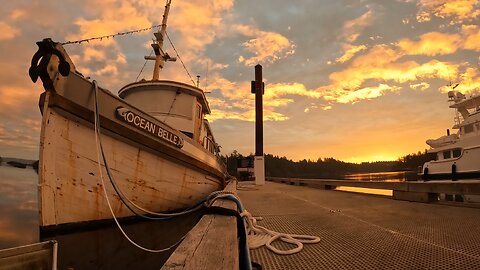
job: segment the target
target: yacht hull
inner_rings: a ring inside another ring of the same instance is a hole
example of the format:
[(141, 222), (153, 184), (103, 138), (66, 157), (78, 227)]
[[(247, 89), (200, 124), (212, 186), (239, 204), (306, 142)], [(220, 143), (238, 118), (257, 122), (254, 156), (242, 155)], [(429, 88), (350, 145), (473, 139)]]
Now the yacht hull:
[[(422, 170), (418, 175), (424, 180), (447, 180), (470, 179), (480, 179), (480, 171), (478, 168), (478, 160), (480, 160), (480, 147), (472, 147), (464, 149), (462, 155), (458, 158), (446, 160), (432, 161), (427, 162), (423, 165)], [(453, 148), (461, 146), (453, 145), (452, 149)]]

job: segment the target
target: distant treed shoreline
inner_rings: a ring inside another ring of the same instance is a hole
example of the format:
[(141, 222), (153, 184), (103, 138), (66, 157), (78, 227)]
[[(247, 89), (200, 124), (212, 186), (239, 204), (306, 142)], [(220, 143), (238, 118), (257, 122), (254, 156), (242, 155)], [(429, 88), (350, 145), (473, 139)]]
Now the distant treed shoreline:
[[(266, 176), (275, 177), (319, 178), (337, 178), (347, 174), (360, 173), (390, 172), (401, 171), (417, 171), (418, 166), (422, 166), (427, 161), (434, 159), (434, 157), (425, 151), (407, 155), (395, 161), (385, 161), (354, 163), (346, 162), (330, 158), (320, 158), (315, 161), (309, 160), (293, 161), (285, 157), (274, 156), (270, 154), (265, 154), (265, 164)], [(238, 160), (242, 160), (251, 156), (244, 156), (235, 151), (228, 156), (224, 156), (227, 162), (227, 166), (228, 170), (231, 175), (237, 175)]]

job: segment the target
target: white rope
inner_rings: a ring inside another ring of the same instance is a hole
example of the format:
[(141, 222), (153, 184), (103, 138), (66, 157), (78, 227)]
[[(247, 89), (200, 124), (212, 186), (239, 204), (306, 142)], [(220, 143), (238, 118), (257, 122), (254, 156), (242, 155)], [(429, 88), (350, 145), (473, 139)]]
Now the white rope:
[[(138, 244), (131, 239), (125, 232), (121, 226), (114, 213), (108, 196), (101, 166), (100, 151), (99, 147), (100, 143), (100, 139), (98, 135), (99, 131), (98, 128), (97, 115), (97, 106), (94, 106), (94, 111), (95, 115), (94, 119), (95, 132), (95, 136), (97, 155), (97, 163), (103, 190), (106, 201), (111, 214), (117, 226), (126, 239), (132, 244), (138, 248), (148, 252), (157, 253), (163, 252), (168, 250), (174, 247), (182, 241), (185, 237), (185, 235), (176, 243), (166, 248), (162, 249), (152, 249), (146, 248)], [(95, 87), (95, 104), (97, 104), (97, 85), (96, 81), (92, 81)]]
[[(255, 249), (264, 245), (274, 253), (282, 255), (288, 255), (300, 252), (303, 248), (303, 244), (312, 244), (320, 242), (320, 238), (316, 236), (281, 233), (271, 230), (257, 224), (257, 220), (261, 220), (261, 217), (254, 218), (248, 211), (243, 209), (241, 215), (246, 222), (247, 238), (249, 249)], [(206, 201), (206, 205), (209, 206), (215, 201), (222, 198), (233, 196), (239, 201), (238, 197), (230, 192), (225, 192), (220, 191), (212, 193), (214, 197)], [(296, 246), (295, 248), (287, 250), (282, 250), (275, 248), (272, 244), (276, 239)]]
[[(250, 249), (255, 249), (265, 245), (268, 249), (277, 254), (284, 255), (288, 255), (300, 252), (303, 248), (303, 244), (312, 244), (320, 242), (320, 238), (316, 236), (304, 235), (290, 234), (277, 232), (266, 228), (257, 224), (257, 220), (262, 219), (253, 217), (248, 211), (244, 210), (241, 214), (247, 221), (247, 237), (248, 245)], [(275, 248), (272, 244), (275, 240), (280, 240), (287, 243), (291, 244), (296, 245), (296, 247), (288, 250), (282, 250)]]

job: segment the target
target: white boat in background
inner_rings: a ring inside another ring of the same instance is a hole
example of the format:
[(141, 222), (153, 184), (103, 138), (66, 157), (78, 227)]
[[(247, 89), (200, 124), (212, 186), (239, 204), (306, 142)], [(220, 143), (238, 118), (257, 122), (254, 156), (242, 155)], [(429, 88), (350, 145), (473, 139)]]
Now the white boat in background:
[(480, 179), (480, 95), (475, 95), (468, 98), (463, 94), (457, 91), (448, 91), (448, 97), (451, 104), (449, 107), (456, 110), (455, 123), (452, 128), (458, 131), (454, 134), (450, 134), (448, 129), (446, 135), (436, 139), (427, 140), (426, 142), (431, 148), (427, 152), (436, 154), (436, 159), (425, 163), (419, 172), (419, 176), (425, 180), (443, 180), (476, 179)]
[[(162, 49), (170, 3), (168, 0), (161, 29), (155, 35), (156, 39), (153, 43), (155, 66), (153, 79), (149, 81), (144, 80), (128, 84), (119, 91), (119, 97), (100, 87), (96, 83), (78, 72), (63, 46), (48, 39), (38, 42), (39, 51), (34, 55), (29, 73), (34, 83), (39, 77), (42, 81), (45, 91), (40, 98), (40, 108), (43, 115), (40, 146), (39, 169), (39, 192), (40, 226), (44, 228), (71, 223), (94, 221), (113, 218), (106, 201), (109, 197), (115, 217), (126, 217), (134, 215), (125, 202), (130, 202), (142, 209), (153, 212), (168, 212), (188, 208), (200, 201), (212, 192), (223, 188), (227, 174), (211, 129), (204, 116), (211, 112), (203, 91), (195, 86), (173, 81), (159, 80), (159, 73), (167, 60), (174, 60)], [(109, 175), (119, 190), (115, 190), (106, 179), (107, 199), (103, 194), (103, 187), (99, 172), (99, 164), (110, 169)], [(96, 147), (95, 135), (99, 135), (105, 160), (105, 166)], [(95, 130), (95, 118), (100, 122), (101, 134)]]

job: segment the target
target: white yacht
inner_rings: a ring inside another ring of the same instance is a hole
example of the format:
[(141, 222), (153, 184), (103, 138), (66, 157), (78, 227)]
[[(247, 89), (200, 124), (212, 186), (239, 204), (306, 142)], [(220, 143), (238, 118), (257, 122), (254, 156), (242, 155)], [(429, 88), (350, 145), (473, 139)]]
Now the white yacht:
[(447, 180), (470, 179), (480, 178), (480, 95), (474, 95), (468, 98), (463, 94), (457, 91), (448, 91), (448, 97), (451, 104), (449, 107), (456, 110), (455, 122), (452, 128), (458, 132), (451, 134), (447, 129), (447, 135), (434, 139), (427, 140), (426, 142), (431, 148), (427, 152), (436, 154), (436, 159), (425, 163), (419, 172), (419, 176), (425, 180)]

